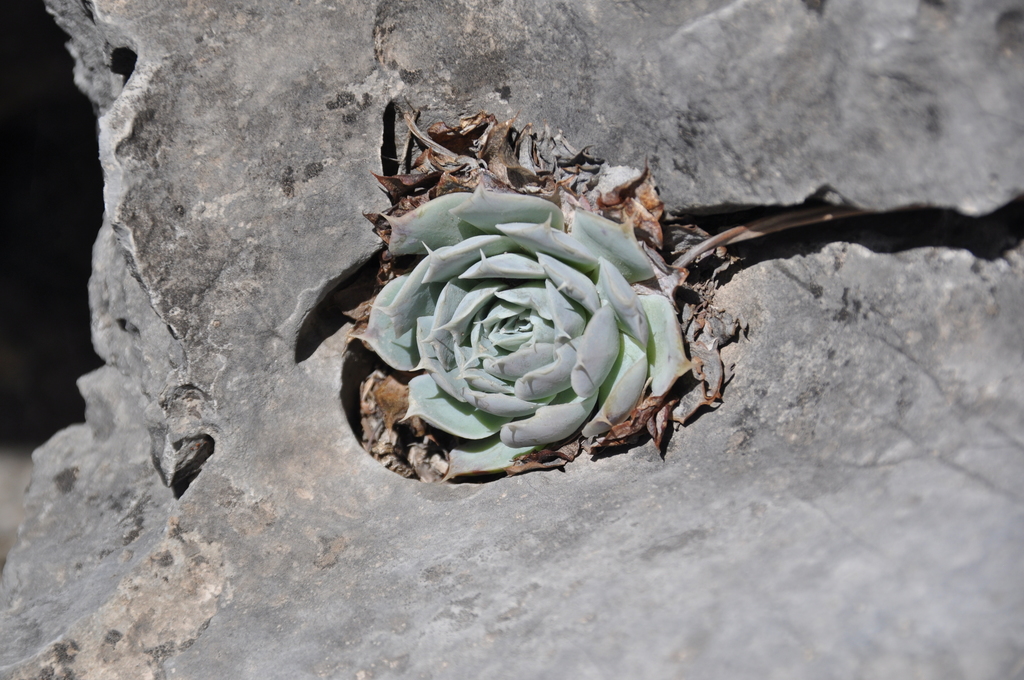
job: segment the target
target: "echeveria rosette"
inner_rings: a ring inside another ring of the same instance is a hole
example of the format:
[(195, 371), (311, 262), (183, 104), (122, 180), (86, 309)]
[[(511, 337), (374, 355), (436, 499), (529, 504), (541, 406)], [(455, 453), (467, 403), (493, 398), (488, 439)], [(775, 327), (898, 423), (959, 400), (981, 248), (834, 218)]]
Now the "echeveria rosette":
[(654, 268), (630, 229), (590, 212), (576, 210), (567, 234), (561, 209), (550, 201), (534, 196), (490, 192), (480, 187), (473, 193), (446, 194), (398, 218), (388, 218), (391, 228), (389, 248), (393, 255), (425, 254), (412, 271), (389, 282), (377, 296), (361, 339), (396, 371), (424, 371), (410, 381), (408, 417), (415, 416), (464, 441), (450, 452), (448, 477), (507, 469), (520, 456), (558, 443), (579, 432), (586, 437), (597, 437), (628, 418), (645, 394), (662, 397), (689, 367), (673, 302), (660, 295), (637, 295), (630, 284), (655, 276)]

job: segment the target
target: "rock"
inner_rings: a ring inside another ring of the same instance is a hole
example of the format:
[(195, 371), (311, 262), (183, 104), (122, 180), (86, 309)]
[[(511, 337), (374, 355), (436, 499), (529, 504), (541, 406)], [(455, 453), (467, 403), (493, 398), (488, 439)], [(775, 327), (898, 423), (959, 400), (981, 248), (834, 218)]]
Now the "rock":
[[(672, 210), (709, 212), (726, 206), (799, 203), (825, 186), (871, 209), (927, 203), (983, 214), (1021, 191), (1024, 150), (1012, 120), (1024, 97), (1014, 13), (983, 4), (764, 2), (589, 4), (306, 3), (287, 6), (54, 0), (50, 7), (73, 37), (78, 82), (99, 107), (107, 221), (96, 244), (91, 292), (94, 344), (107, 365), (82, 379), (88, 423), (61, 432), (37, 452), (25, 523), (3, 574), (0, 677), (328, 677), (765, 676), (938, 677), (955, 667), (966, 677), (1005, 677), (1017, 672), (1024, 620), (1022, 499), (1024, 266), (1016, 207), (980, 221), (935, 211), (932, 220), (956, 222), (969, 245), (996, 232), (1007, 241), (992, 252), (951, 247), (948, 234), (905, 249), (847, 242), (748, 246), (748, 264), (721, 286), (715, 303), (748, 323), (747, 337), (724, 353), (733, 373), (722, 406), (675, 433), (664, 457), (649, 444), (623, 454), (484, 484), (428, 485), (391, 474), (360, 449), (343, 412), (345, 334), (319, 304), (373, 255), (379, 243), (361, 214), (386, 205), (372, 179), (409, 104), (438, 119), (483, 108), (556, 127), (615, 164), (650, 165)], [(898, 214), (876, 238), (891, 246), (903, 232)]]
[(25, 491), (28, 485), (32, 468), (28, 453), (19, 447), (0, 447), (0, 571), (2, 571), (8, 552), (15, 542), (18, 527), (24, 518), (23, 500)]

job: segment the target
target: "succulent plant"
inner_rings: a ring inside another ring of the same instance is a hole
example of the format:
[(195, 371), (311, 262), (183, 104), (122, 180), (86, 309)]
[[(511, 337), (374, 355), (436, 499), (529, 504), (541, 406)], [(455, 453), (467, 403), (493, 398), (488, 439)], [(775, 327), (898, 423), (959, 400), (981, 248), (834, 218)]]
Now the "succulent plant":
[(449, 454), (448, 478), (507, 469), (518, 459), (576, 436), (599, 437), (632, 416), (644, 398), (662, 398), (689, 367), (674, 301), (648, 287), (639, 296), (631, 284), (656, 277), (652, 262), (630, 228), (579, 207), (564, 214), (555, 202), (536, 196), (487, 190), (480, 183), (475, 191), (443, 194), (398, 217), (388, 217), (392, 256), (424, 255), (410, 271), (388, 282), (377, 295), (360, 338), (393, 370), (422, 372), (409, 380), (408, 417), (416, 416), (459, 440)]

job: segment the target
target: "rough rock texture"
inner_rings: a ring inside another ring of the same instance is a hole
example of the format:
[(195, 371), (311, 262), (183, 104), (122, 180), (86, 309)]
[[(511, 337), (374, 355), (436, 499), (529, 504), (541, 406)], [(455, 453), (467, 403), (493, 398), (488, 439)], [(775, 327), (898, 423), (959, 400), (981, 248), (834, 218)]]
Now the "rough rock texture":
[(18, 527), (24, 518), (24, 497), (32, 471), (32, 463), (28, 456), (29, 451), (10, 447), (0, 446), (0, 572), (6, 560), (6, 555), (16, 540)]
[[(78, 82), (99, 107), (107, 221), (96, 244), (92, 290), (94, 345), (108, 365), (81, 379), (89, 424), (65, 430), (37, 451), (25, 522), (3, 575), (0, 678), (290, 677), (1017, 677), (1024, 668), (1024, 360), (1024, 261), (1019, 242), (1020, 210), (958, 225), (1007, 240), (992, 252), (933, 244), (907, 249), (840, 243), (760, 252), (719, 291), (718, 304), (748, 321), (749, 335), (726, 353), (735, 370), (722, 407), (676, 433), (663, 458), (651, 445), (567, 468), (482, 484), (428, 485), (399, 478), (361, 452), (342, 412), (344, 328), (305, 352), (318, 303), (378, 247), (361, 213), (385, 204), (368, 172), (380, 169), (382, 135), (392, 135), (393, 101), (442, 117), (483, 108), (553, 125), (617, 163), (651, 164), (670, 209), (798, 202), (826, 185), (861, 205), (882, 208), (927, 202), (982, 214), (1010, 200), (1024, 185), (1024, 11), (1014, 0), (935, 2), (756, 1), (669, 3), (294, 2), (257, 4), (55, 0), (50, 7), (73, 37)], [(208, 437), (216, 450), (179, 499), (163, 485), (151, 461), (179, 461)]]

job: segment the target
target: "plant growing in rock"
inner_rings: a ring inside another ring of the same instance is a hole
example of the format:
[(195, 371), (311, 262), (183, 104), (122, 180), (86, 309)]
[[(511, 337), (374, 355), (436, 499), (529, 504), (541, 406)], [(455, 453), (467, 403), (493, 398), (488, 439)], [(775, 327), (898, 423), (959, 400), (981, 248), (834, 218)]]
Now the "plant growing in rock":
[[(410, 115), (406, 124), (422, 151), (409, 174), (378, 178), (395, 202), (388, 212), (368, 216), (387, 245), (378, 277), (384, 285), (363, 313), (355, 335), (381, 359), (390, 390), (380, 391), (386, 377), (379, 371), (369, 377), (362, 390), (364, 414), (381, 416), (364, 422), (364, 440), (370, 449), (385, 432), (397, 444), (397, 425), (404, 422), (418, 441), (405, 444), (444, 451), (444, 478), (563, 465), (584, 449), (627, 443), (640, 434), (652, 434), (658, 445), (680, 402), (677, 379), (691, 371), (703, 382), (697, 403), (673, 416), (683, 421), (697, 406), (717, 400), (723, 374), (709, 323), (689, 324), (686, 344), (679, 312), (691, 323), (701, 311), (691, 304), (680, 310), (675, 295), (686, 274), (663, 259), (662, 206), (649, 175), (606, 166), (600, 160), (572, 149), (559, 135), (518, 130), (484, 113), (450, 128), (438, 123), (422, 133)], [(413, 464), (420, 477), (439, 477), (441, 465), (431, 472)], [(731, 335), (735, 325), (730, 319), (719, 331)]]
[(438, 197), (399, 218), (390, 219), (392, 255), (426, 253), (411, 272), (391, 280), (378, 295), (361, 338), (394, 370), (424, 372), (410, 380), (408, 417), (417, 416), (437, 428), (466, 441), (450, 451), (448, 476), (506, 469), (519, 457), (564, 440), (579, 431), (584, 438), (602, 435), (631, 416), (645, 392), (660, 399), (689, 367), (672, 299), (659, 294), (638, 295), (629, 284), (655, 277), (654, 267), (629, 229), (585, 210), (574, 209), (568, 234), (558, 205), (537, 196), (497, 193), (480, 187), (472, 194), (458, 192)]

